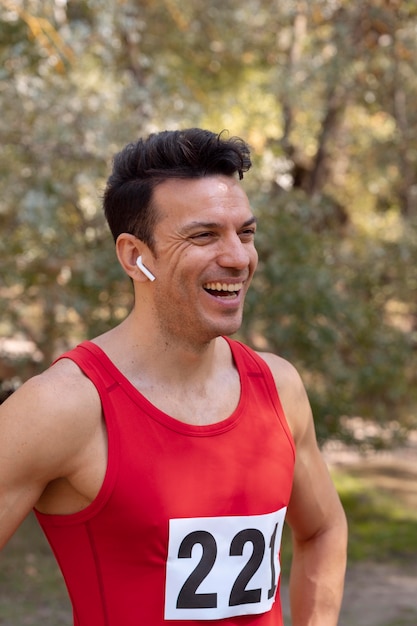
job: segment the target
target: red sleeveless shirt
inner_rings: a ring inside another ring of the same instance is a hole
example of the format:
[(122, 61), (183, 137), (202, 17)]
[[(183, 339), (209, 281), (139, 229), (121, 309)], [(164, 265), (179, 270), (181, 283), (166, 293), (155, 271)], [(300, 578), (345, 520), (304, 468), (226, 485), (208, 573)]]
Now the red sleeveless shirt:
[(224, 421), (203, 426), (185, 424), (158, 410), (126, 379), (97, 345), (87, 341), (60, 357), (72, 359), (95, 385), (100, 395), (108, 438), (108, 459), (106, 475), (99, 494), (87, 508), (72, 515), (47, 515), (35, 512), (50, 543), (65, 579), (73, 607), (75, 626), (161, 626), (168, 623), (190, 626), (207, 621), (226, 625), (283, 626), (279, 596), (279, 549), (284, 518), (291, 492), (295, 454), (293, 440), (282, 409), (271, 372), (263, 360), (243, 344), (227, 339), (240, 376), (241, 396), (236, 410)]

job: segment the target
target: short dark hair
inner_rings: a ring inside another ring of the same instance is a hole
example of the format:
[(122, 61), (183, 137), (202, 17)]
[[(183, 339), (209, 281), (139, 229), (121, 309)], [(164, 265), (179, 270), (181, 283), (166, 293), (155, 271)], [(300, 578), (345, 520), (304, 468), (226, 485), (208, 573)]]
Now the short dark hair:
[(197, 128), (183, 130), (167, 131), (152, 134), (148, 137), (129, 144), (114, 157), (112, 172), (107, 182), (103, 200), (104, 212), (114, 239), (124, 232), (135, 235), (154, 250), (153, 232), (158, 218), (157, 213), (152, 205), (152, 198), (155, 187), (168, 179), (190, 179), (220, 174), (230, 176), (237, 174), (241, 180), (245, 172), (251, 167), (250, 150), (246, 142), (237, 137), (229, 138), (225, 132), (218, 134)]

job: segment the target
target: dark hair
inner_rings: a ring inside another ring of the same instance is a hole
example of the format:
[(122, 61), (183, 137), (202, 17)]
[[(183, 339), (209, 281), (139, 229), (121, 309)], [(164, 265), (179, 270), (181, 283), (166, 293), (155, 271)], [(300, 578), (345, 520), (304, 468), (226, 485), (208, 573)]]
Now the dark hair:
[(152, 204), (153, 189), (159, 184), (171, 178), (190, 179), (219, 174), (231, 176), (237, 173), (240, 179), (251, 166), (249, 146), (239, 137), (227, 138), (224, 133), (216, 134), (206, 130), (193, 128), (179, 131), (163, 131), (129, 144), (114, 157), (112, 172), (107, 182), (103, 200), (104, 212), (114, 239), (122, 232), (131, 233), (146, 243), (150, 248), (154, 249), (153, 232), (158, 216)]

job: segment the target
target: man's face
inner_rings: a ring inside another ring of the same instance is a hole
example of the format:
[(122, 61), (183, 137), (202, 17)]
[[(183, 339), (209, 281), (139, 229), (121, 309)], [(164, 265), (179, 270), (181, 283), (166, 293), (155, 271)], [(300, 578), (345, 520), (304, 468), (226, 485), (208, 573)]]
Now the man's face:
[(181, 180), (175, 179), (166, 181), (155, 189), (154, 202), (159, 218), (154, 232), (156, 256), (152, 265), (157, 279), (153, 284), (153, 294), (155, 314), (166, 337), (178, 341), (205, 343), (217, 336), (236, 332), (240, 326), (245, 295), (257, 264), (257, 253), (254, 245), (255, 221), (247, 197), (239, 183), (233, 178), (222, 176), (211, 176), (199, 179)]

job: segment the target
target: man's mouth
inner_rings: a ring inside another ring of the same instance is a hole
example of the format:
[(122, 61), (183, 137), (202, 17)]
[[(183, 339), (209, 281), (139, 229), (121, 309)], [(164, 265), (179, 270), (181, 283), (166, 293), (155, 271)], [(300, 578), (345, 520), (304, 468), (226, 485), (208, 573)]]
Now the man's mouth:
[(232, 284), (215, 282), (204, 283), (203, 288), (210, 294), (217, 297), (235, 297), (243, 287), (243, 283), (238, 283)]

